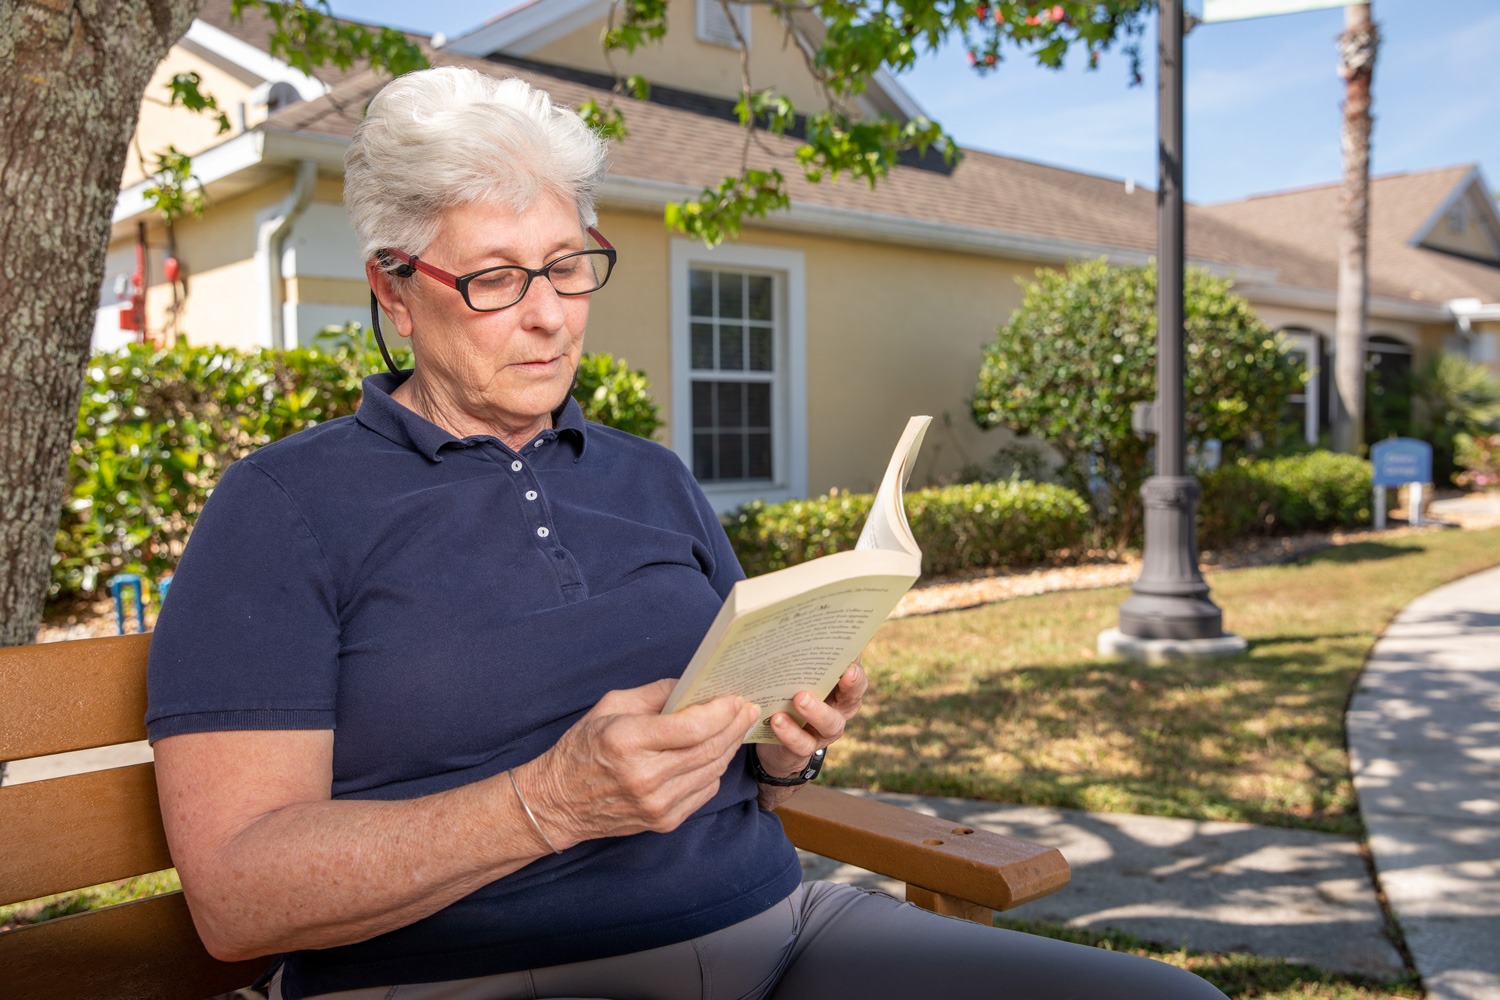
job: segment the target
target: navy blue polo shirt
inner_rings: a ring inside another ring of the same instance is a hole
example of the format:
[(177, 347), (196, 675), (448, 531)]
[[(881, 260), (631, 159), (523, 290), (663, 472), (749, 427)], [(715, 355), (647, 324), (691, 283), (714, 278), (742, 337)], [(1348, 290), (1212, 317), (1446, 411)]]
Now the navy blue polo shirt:
[[(333, 798), (394, 800), (430, 794), (486, 778), (541, 754), (606, 692), (680, 674), (741, 570), (714, 513), (681, 460), (660, 445), (586, 421), (572, 399), (554, 416), (554, 426), (516, 451), (488, 435), (458, 439), (391, 399), (398, 376), (367, 377), (359, 411), (265, 447), (227, 469), (197, 522), (158, 621), (149, 656), (147, 732), (152, 740), (180, 733), (256, 729), (333, 729)], [(742, 755), (730, 767), (717, 795), (674, 832), (590, 841), (533, 863), (412, 925), (359, 944), (288, 955), (282, 986), (289, 997), (385, 984), (458, 979), (632, 952), (688, 939), (754, 916), (791, 892), (801, 878), (798, 862), (775, 816), (761, 809)]]

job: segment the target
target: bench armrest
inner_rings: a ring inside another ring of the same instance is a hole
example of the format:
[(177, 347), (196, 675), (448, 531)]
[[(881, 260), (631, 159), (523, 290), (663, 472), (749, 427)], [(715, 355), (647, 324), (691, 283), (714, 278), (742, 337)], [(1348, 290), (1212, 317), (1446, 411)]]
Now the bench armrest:
[(908, 883), (908, 898), (927, 908), (988, 921), (978, 910), (1005, 910), (1053, 893), (1066, 885), (1070, 877), (1069, 865), (1057, 850), (821, 786), (805, 786), (776, 810), (788, 835), (799, 848)]

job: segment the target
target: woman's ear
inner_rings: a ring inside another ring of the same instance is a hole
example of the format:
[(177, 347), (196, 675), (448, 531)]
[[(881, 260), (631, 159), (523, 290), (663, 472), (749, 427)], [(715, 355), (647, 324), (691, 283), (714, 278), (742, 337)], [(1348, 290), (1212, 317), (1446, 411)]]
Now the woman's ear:
[(402, 291), (392, 279), (391, 275), (383, 269), (379, 260), (373, 257), (366, 261), (365, 268), (368, 282), (382, 310), (390, 320), (401, 337), (410, 337), (413, 329), (413, 321), (410, 310), (405, 303)]

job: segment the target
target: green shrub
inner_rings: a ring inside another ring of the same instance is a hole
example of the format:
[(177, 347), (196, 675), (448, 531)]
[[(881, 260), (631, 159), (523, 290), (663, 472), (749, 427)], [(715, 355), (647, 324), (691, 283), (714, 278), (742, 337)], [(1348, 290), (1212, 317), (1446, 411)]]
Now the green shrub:
[[(1092, 490), (1097, 522), (1109, 539), (1127, 545), (1138, 538), (1143, 508), (1139, 490), (1150, 471), (1150, 443), (1132, 432), (1133, 406), (1152, 400), (1156, 391), (1156, 275), (1154, 267), (1113, 267), (1099, 260), (1072, 264), (1064, 271), (1042, 270), (1026, 285), (1023, 301), (985, 351), (971, 404), (974, 419), (981, 428), (1004, 426), (1019, 434), (1032, 434), (1055, 449), (1063, 464), (1061, 481), (1083, 493)], [(1221, 440), (1231, 452), (1255, 442), (1274, 443), (1286, 430), (1281, 418), (1289, 394), (1300, 384), (1301, 375), (1275, 334), (1226, 280), (1192, 267), (1186, 272), (1184, 300), (1184, 429), (1189, 440)]]
[(1373, 494), (1371, 463), (1349, 455), (1319, 451), (1271, 459), (1227, 464), (1202, 477), (1203, 494), (1200, 504), (1198, 530), (1200, 546), (1216, 549), (1244, 537), (1361, 526), (1370, 523)]
[[(379, 354), (356, 328), (338, 331), (314, 349), (244, 352), (220, 348), (182, 346), (161, 350), (139, 344), (95, 357), (87, 372), (70, 463), (69, 487), (62, 510), (52, 564), (50, 597), (95, 592), (115, 573), (130, 570), (158, 580), (174, 568), (194, 522), (215, 482), (230, 463), (273, 440), (358, 409), (363, 376), (385, 369)], [(656, 428), (656, 418), (644, 375), (607, 355), (583, 356), (577, 394), (588, 418), (646, 436)]]
[(51, 595), (94, 591), (113, 573), (129, 570), (158, 579), (173, 568), (204, 501), (226, 466), (256, 448), (304, 427), (354, 411), (358, 404), (360, 373), (347, 364), (348, 354), (316, 350), (247, 353), (223, 349), (184, 347), (162, 350), (136, 344), (118, 352), (96, 356), (87, 373), (72, 450), (69, 487), (61, 517), (52, 566)]
[[(1080, 548), (1089, 530), (1087, 503), (1074, 491), (1056, 485), (1015, 482), (936, 487), (908, 493), (905, 498), (909, 524), (923, 552), (924, 574), (945, 575), (969, 570), (1033, 564), (1057, 557), (1061, 551)], [(873, 502), (870, 494), (835, 493), (819, 498), (771, 504), (758, 501), (747, 504), (726, 518), (726, 530), (747, 574), (754, 576), (853, 547)]]
[(652, 438), (660, 423), (657, 406), (650, 397), (647, 377), (643, 371), (630, 369), (626, 361), (607, 354), (585, 355), (580, 359), (573, 395), (579, 402), (585, 417), (648, 439)]

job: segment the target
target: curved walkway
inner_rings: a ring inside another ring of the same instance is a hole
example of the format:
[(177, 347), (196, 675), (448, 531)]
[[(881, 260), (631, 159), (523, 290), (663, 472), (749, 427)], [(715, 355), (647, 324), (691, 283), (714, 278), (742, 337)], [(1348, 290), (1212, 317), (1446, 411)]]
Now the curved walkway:
[(1439, 587), (1414, 601), (1395, 619), (1375, 645), (1348, 712), (1351, 768), (1378, 876), (1431, 1000), (1500, 1000), (1500, 567)]

